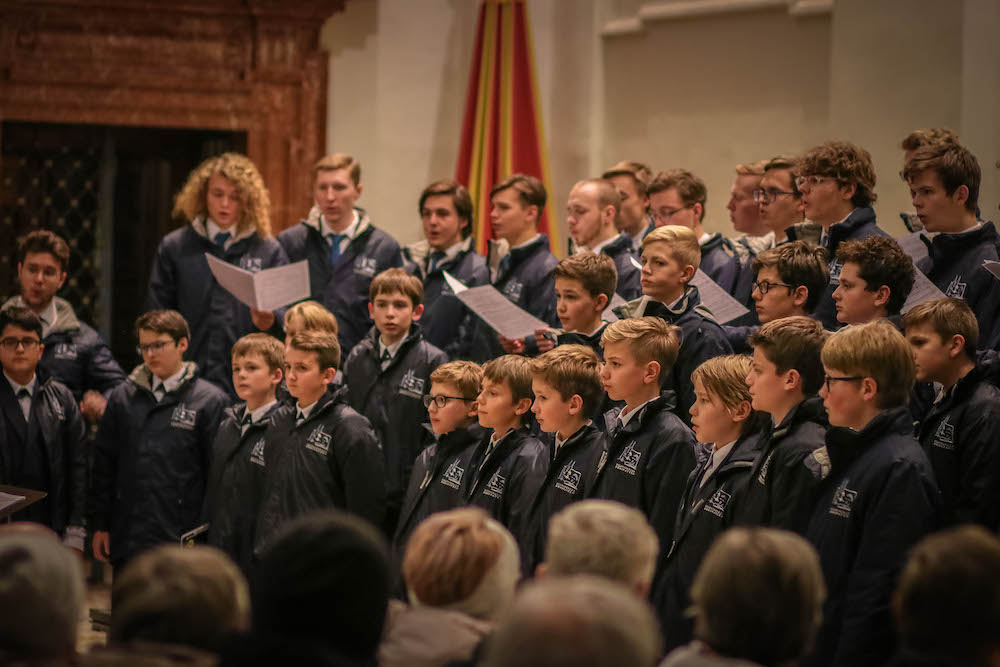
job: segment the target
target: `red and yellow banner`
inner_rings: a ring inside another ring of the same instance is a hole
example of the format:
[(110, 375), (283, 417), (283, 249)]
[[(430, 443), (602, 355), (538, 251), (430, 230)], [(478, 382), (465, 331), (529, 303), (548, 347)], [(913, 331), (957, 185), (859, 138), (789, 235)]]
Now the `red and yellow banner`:
[(476, 213), (475, 235), (477, 250), (485, 255), (487, 240), (493, 238), (489, 215), (489, 193), (493, 186), (516, 172), (540, 178), (550, 197), (539, 223), (539, 231), (548, 234), (553, 251), (560, 255), (556, 224), (550, 224), (552, 188), (543, 134), (532, 44), (525, 0), (482, 0), (471, 69), (456, 178), (470, 190)]

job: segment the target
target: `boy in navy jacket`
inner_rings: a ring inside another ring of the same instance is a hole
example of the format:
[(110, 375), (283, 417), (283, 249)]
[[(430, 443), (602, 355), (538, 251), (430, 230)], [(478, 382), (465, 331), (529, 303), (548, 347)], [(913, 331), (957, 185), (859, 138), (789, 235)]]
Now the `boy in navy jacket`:
[(662, 384), (676, 360), (679, 346), (676, 327), (655, 316), (616, 321), (606, 327), (602, 338), (605, 362), (600, 376), (609, 399), (625, 402), (624, 407), (611, 409), (604, 417), (609, 440), (608, 461), (599, 473), (592, 496), (621, 502), (641, 510), (656, 531), (661, 544), (668, 545), (672, 542), (674, 524), (686, 481), (695, 464), (695, 435), (673, 412), (675, 398), (672, 391), (662, 389)]
[(826, 446), (812, 453), (815, 461), (828, 470), (805, 532), (819, 553), (828, 593), (814, 650), (802, 665), (849, 665), (868, 666), (885, 665), (895, 649), (890, 617), (890, 599), (897, 577), (910, 548), (939, 525), (940, 496), (929, 460), (912, 435), (912, 420), (905, 404), (914, 384), (914, 355), (902, 334), (891, 324), (883, 320), (848, 327), (832, 335), (823, 346), (822, 360), (826, 377), (821, 393), (831, 426), (826, 435)]
[(166, 235), (157, 249), (150, 274), (145, 310), (172, 309), (179, 311), (190, 326), (192, 335), (188, 354), (204, 377), (232, 395), (230, 350), (237, 339), (257, 330), (281, 334), (275, 313), (252, 310), (215, 281), (205, 257), (206, 253), (251, 272), (288, 264), (286, 253), (271, 236), (269, 196), (258, 171), (249, 158), (232, 152), (206, 160), (193, 171), (176, 199), (173, 216), (188, 220), (189, 224)]
[(838, 248), (836, 257), (841, 269), (839, 283), (832, 296), (835, 304), (838, 322), (845, 324), (859, 324), (882, 318), (888, 318), (898, 323), (900, 319), (899, 314), (913, 287), (916, 270), (911, 259), (894, 239), (880, 236), (871, 236), (861, 240), (844, 241)]
[(553, 272), (557, 302), (557, 313), (563, 329), (539, 329), (535, 334), (540, 352), (546, 352), (558, 345), (577, 344), (589, 346), (601, 358), (601, 336), (607, 324), (602, 317), (616, 291), (617, 273), (613, 260), (606, 255), (581, 252), (560, 260)]
[(675, 412), (685, 423), (690, 423), (690, 408), (696, 400), (690, 378), (695, 368), (708, 359), (733, 352), (724, 333), (708, 309), (701, 305), (698, 289), (688, 284), (699, 267), (700, 250), (694, 231), (676, 224), (655, 229), (643, 240), (643, 298), (621, 305), (615, 312), (620, 318), (656, 316), (680, 328), (680, 347), (677, 359), (663, 388), (676, 392), (677, 400)]
[(178, 544), (184, 534), (200, 528), (207, 479), (212, 457), (212, 445), (225, 409), (230, 403), (228, 395), (214, 384), (199, 377), (197, 364), (182, 361), (190, 336), (187, 323), (177, 311), (155, 310), (138, 317), (136, 324), (138, 347), (144, 363), (135, 369), (127, 381), (113, 390), (98, 432), (89, 513), (96, 559), (113, 564), (116, 569), (144, 549), (163, 543)]
[(429, 388), (431, 372), (448, 359), (443, 352), (423, 339), (418, 321), (423, 313), (423, 288), (419, 279), (398, 268), (385, 271), (373, 280), (370, 289), (369, 311), (376, 324), (369, 334), (351, 352), (344, 366), (344, 381), (347, 387), (347, 403), (370, 422), (379, 440), (385, 461), (386, 503), (386, 521), (384, 527), (387, 536), (394, 534), (404, 494), (414, 461), (420, 452), (420, 440), (414, 437), (414, 428), (426, 421), (427, 412), (423, 399)]
[(929, 458), (942, 494), (944, 523), (978, 523), (992, 529), (1000, 523), (1000, 450), (996, 437), (1000, 430), (1000, 393), (985, 364), (977, 362), (976, 347), (978, 328), (976, 318), (970, 307), (960, 298), (944, 298), (919, 304), (907, 312), (903, 319), (906, 337), (914, 352), (917, 381), (937, 383), (942, 387), (937, 398), (919, 424), (917, 435), (922, 447)]
[(338, 340), (346, 356), (372, 327), (367, 306), (370, 285), (375, 276), (387, 269), (403, 265), (399, 245), (392, 237), (372, 224), (367, 213), (355, 205), (362, 192), (360, 164), (349, 155), (337, 153), (323, 157), (314, 167), (314, 192), (315, 204), (304, 221), (280, 233), (277, 239), (292, 262), (308, 260), (312, 300), (320, 303), (333, 313), (339, 325)]
[(425, 240), (403, 247), (404, 270), (422, 280), (424, 292), (424, 314), (422, 327), (425, 339), (442, 350), (452, 359), (463, 359), (481, 362), (486, 360), (489, 354), (488, 329), (481, 325), (478, 319), (448, 288), (444, 275), (445, 271), (470, 288), (490, 283), (490, 276), (485, 259), (475, 251), (472, 236), (473, 204), (468, 191), (454, 179), (443, 179), (430, 184), (421, 194), (419, 205)]
[(275, 436), (273, 424), (294, 410), (291, 405), (278, 402), (274, 393), (283, 379), (284, 347), (280, 342), (267, 334), (257, 333), (242, 337), (233, 348), (233, 382), (237, 395), (244, 401), (227, 409), (215, 439), (205, 501), (205, 520), (208, 524), (208, 543), (226, 552), (249, 578), (252, 571), (254, 542), (257, 516), (263, 494), (267, 467), (276, 465), (283, 442)]
[(652, 179), (652, 172), (647, 165), (639, 162), (626, 160), (613, 165), (602, 174), (602, 178), (610, 181), (618, 192), (621, 204), (616, 221), (616, 225), (621, 233), (630, 241), (632, 251), (636, 256), (640, 255), (643, 238), (656, 227), (648, 212), (649, 204), (647, 189)]
[(57, 532), (67, 546), (83, 551), (85, 517), (87, 496), (87, 458), (84, 443), (85, 427), (74, 397), (66, 386), (46, 375), (39, 364), (44, 352), (41, 321), (29, 308), (13, 306), (0, 311), (0, 471), (0, 484), (47, 492), (47, 496), (13, 515), (16, 520), (37, 522)]
[(747, 377), (753, 408), (770, 416), (770, 423), (764, 431), (760, 453), (747, 480), (747, 487), (736, 508), (736, 523), (771, 526), (804, 533), (824, 471), (812, 453), (824, 446), (827, 421), (821, 399), (817, 395), (824, 376), (820, 355), (827, 335), (818, 321), (803, 315), (769, 321), (749, 338), (753, 350), (751, 371)]

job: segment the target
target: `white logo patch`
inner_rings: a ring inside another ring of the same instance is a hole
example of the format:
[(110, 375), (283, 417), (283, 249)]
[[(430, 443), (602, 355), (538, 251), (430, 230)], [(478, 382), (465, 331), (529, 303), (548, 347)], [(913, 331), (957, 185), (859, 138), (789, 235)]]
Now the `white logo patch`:
[(774, 454), (773, 450), (768, 456), (761, 468), (757, 481), (762, 485), (766, 484), (766, 479), (771, 461)]
[(65, 421), (65, 414), (63, 406), (57, 401), (52, 401), (51, 403), (53, 411), (56, 416), (58, 421)]
[(262, 259), (245, 255), (240, 258), (239, 266), (243, 269), (255, 273), (262, 270)]
[(841, 262), (837, 260), (833, 260), (829, 265), (830, 279), (830, 284), (839, 285), (839, 279), (843, 266)]
[(501, 499), (503, 495), (505, 487), (506, 479), (500, 474), (499, 470), (496, 470), (488, 482), (484, 491), (484, 495), (496, 499)]
[(184, 404), (180, 404), (173, 410), (169, 426), (186, 430), (194, 430), (196, 423), (196, 411), (185, 408)]
[(459, 466), (459, 459), (455, 458), (445, 471), (440, 483), (457, 490), (460, 487), (465, 470)]
[(621, 452), (615, 464), (615, 468), (618, 470), (634, 476), (637, 474), (638, 465), (642, 455), (639, 451), (634, 448), (634, 440)]
[(253, 447), (250, 458), (251, 463), (253, 463), (262, 467), (265, 467), (264, 451), (265, 447), (265, 443), (264, 439), (260, 439)]
[(502, 293), (510, 300), (516, 302), (520, 300), (524, 285), (520, 282), (511, 278), (503, 288)]
[(947, 450), (955, 450), (954, 439), (954, 426), (950, 424), (947, 417), (939, 426), (936, 432), (932, 445)]
[(966, 282), (962, 282), (962, 275), (956, 275), (949, 284), (945, 292), (945, 296), (956, 298), (964, 298), (967, 286)]
[(857, 496), (857, 491), (847, 488), (847, 479), (837, 488), (829, 509), (829, 513), (833, 515), (845, 518), (849, 517), (853, 506)]
[(54, 355), (55, 359), (70, 360), (76, 360), (78, 357), (78, 352), (75, 345), (68, 343), (60, 343), (55, 346)]
[(575, 461), (571, 461), (564, 465), (558, 476), (555, 486), (558, 489), (572, 495), (576, 495), (583, 475), (575, 469)]
[(329, 448), (332, 441), (331, 436), (326, 433), (323, 426), (317, 426), (310, 434), (306, 441), (306, 448), (324, 456), (328, 455)]
[(725, 511), (728, 504), (732, 497), (732, 495), (719, 488), (705, 503), (704, 510), (721, 518), (724, 517)]
[(373, 278), (377, 272), (377, 264), (375, 258), (365, 257), (359, 257), (354, 264), (354, 272), (369, 278)]
[(414, 398), (421, 399), (424, 393), (425, 380), (417, 377), (412, 369), (406, 372), (400, 383), (399, 389), (398, 393)]

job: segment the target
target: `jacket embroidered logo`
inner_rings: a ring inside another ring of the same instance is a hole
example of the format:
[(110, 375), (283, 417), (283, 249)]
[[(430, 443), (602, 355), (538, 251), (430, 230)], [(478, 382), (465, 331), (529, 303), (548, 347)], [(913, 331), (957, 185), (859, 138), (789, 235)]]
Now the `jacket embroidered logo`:
[(61, 343), (55, 346), (54, 355), (56, 359), (70, 360), (74, 360), (78, 358), (78, 352), (75, 345), (67, 343)]
[(55, 415), (56, 415), (58, 421), (65, 421), (65, 414), (63, 406), (57, 401), (50, 401), (51, 406)]
[(774, 453), (773, 450), (768, 456), (761, 468), (757, 481), (762, 485), (766, 484), (766, 478), (768, 473), (769, 467), (773, 457)]
[(829, 265), (830, 280), (830, 284), (839, 285), (839, 277), (841, 273), (843, 266), (841, 262), (837, 260), (833, 260)]
[(173, 411), (170, 423), (170, 427), (180, 428), (186, 430), (194, 430), (196, 423), (196, 411), (185, 408), (184, 404), (179, 404)]
[(260, 439), (253, 447), (251, 454), (250, 462), (265, 468), (264, 452), (265, 446), (264, 439)]
[(570, 461), (561, 470), (556, 482), (555, 487), (560, 490), (572, 495), (577, 493), (582, 477), (581, 473), (575, 469), (575, 461)]
[(846, 488), (847, 480), (844, 480), (835, 492), (829, 511), (830, 514), (845, 518), (849, 517), (852, 508), (857, 496), (857, 491)]
[(954, 426), (950, 424), (947, 417), (939, 426), (936, 432), (933, 442), (933, 446), (948, 450), (954, 450)]
[(642, 456), (640, 452), (634, 448), (634, 440), (621, 452), (614, 467), (618, 470), (634, 476), (636, 475), (639, 462)]
[(357, 273), (366, 277), (373, 278), (377, 272), (377, 266), (376, 259), (371, 257), (359, 257), (354, 264), (354, 271)]
[(327, 456), (331, 442), (331, 436), (326, 433), (323, 426), (317, 426), (306, 440), (306, 448), (322, 455)]
[(516, 280), (512, 279), (504, 286), (503, 293), (509, 300), (517, 302), (520, 298), (523, 290), (523, 284)]
[(459, 459), (455, 458), (446, 470), (442, 478), (441, 483), (454, 489), (459, 489), (465, 470), (459, 466)]
[(422, 398), (424, 391), (425, 381), (417, 377), (412, 369), (406, 372), (400, 383), (399, 389), (399, 393), (408, 396), (418, 398)]
[(949, 284), (945, 292), (945, 296), (955, 298), (964, 298), (966, 290), (967, 284), (962, 281), (962, 275), (956, 275)]
[(722, 489), (718, 489), (706, 502), (704, 506), (704, 510), (721, 518), (724, 517), (725, 511), (728, 504), (732, 497), (730, 493), (728, 493)]
[(239, 267), (245, 270), (256, 273), (262, 270), (262, 258), (245, 255), (240, 258)]
[(497, 499), (501, 499), (503, 495), (505, 486), (506, 480), (500, 473), (498, 469), (490, 478), (484, 491), (484, 495)]

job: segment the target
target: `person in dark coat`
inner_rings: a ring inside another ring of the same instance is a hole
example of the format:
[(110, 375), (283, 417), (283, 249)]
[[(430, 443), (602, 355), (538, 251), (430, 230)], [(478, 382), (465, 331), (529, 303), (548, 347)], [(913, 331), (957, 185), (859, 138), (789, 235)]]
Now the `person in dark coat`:
[(388, 269), (403, 266), (399, 244), (390, 235), (373, 225), (367, 213), (355, 205), (362, 193), (360, 163), (348, 154), (334, 153), (319, 160), (314, 167), (314, 205), (303, 222), (280, 232), (278, 240), (292, 262), (308, 260), (311, 294), (311, 299), (320, 303), (333, 313), (339, 325), (338, 340), (346, 356), (368, 332), (372, 324), (367, 307), (370, 284), (376, 275)]
[(874, 235), (888, 237), (887, 233), (877, 226), (875, 212), (871, 207), (875, 200), (876, 175), (869, 151), (848, 142), (833, 141), (815, 147), (807, 151), (799, 161), (796, 183), (802, 196), (805, 218), (822, 226), (821, 245), (827, 250), (830, 261), (830, 281), (817, 307), (815, 315), (827, 330), (837, 330), (843, 325), (838, 320), (833, 294), (839, 284), (840, 273), (843, 265), (836, 257), (841, 242), (849, 240), (861, 240)]
[(641, 510), (654, 528), (661, 544), (669, 545), (673, 539), (673, 530), (685, 483), (695, 464), (695, 438), (693, 432), (673, 413), (675, 398), (672, 391), (662, 391), (661, 386), (676, 361), (679, 346), (677, 328), (656, 317), (623, 319), (607, 326), (603, 338), (605, 361), (601, 374), (603, 385), (610, 399), (625, 402), (624, 408), (613, 408), (604, 417), (609, 440), (607, 464), (599, 472), (592, 497), (618, 501)]
[(653, 177), (652, 172), (648, 166), (639, 162), (626, 160), (617, 163), (605, 171), (601, 177), (610, 181), (618, 192), (621, 203), (616, 221), (617, 228), (630, 241), (633, 254), (638, 257), (641, 253), (642, 241), (656, 226), (648, 211), (649, 203), (647, 188)]
[(619, 318), (657, 316), (680, 329), (680, 347), (677, 360), (662, 388), (676, 392), (677, 400), (675, 412), (684, 422), (690, 424), (690, 408), (694, 403), (695, 397), (690, 381), (691, 373), (703, 362), (716, 356), (730, 354), (732, 350), (722, 329), (707, 308), (701, 304), (698, 289), (688, 285), (698, 268), (700, 253), (694, 231), (678, 225), (670, 225), (656, 229), (643, 241), (643, 298), (624, 304), (613, 311)]
[(617, 285), (617, 272), (613, 261), (608, 255), (579, 252), (561, 260), (553, 271), (557, 301), (557, 313), (563, 329), (540, 329), (535, 332), (539, 352), (545, 352), (559, 345), (568, 344), (586, 345), (592, 348), (598, 356), (602, 358), (601, 336), (607, 323), (604, 319)]
[(921, 538), (939, 527), (940, 496), (930, 461), (912, 435), (913, 423), (905, 404), (915, 382), (913, 354), (901, 332), (885, 320), (847, 327), (831, 336), (824, 345), (822, 359), (826, 377), (821, 393), (831, 424), (826, 436), (826, 446), (812, 453), (817, 464), (828, 470), (804, 535), (818, 550), (829, 594), (816, 646), (803, 665), (884, 665), (896, 649), (889, 613), (891, 591), (908, 552)]
[[(774, 247), (774, 233), (768, 229), (762, 217), (755, 193), (759, 190), (767, 160), (760, 160), (755, 162), (738, 164), (735, 169), (736, 175), (730, 190), (730, 197), (727, 206), (732, 227), (739, 235), (731, 240), (732, 247), (736, 253), (740, 270), (732, 295), (739, 303), (750, 306), (754, 279), (753, 260), (762, 252)], [(759, 323), (752, 308), (749, 312), (733, 321), (738, 325), (751, 325)]]
[(471, 234), (474, 214), (471, 197), (465, 187), (452, 179), (443, 179), (430, 184), (421, 192), (419, 207), (425, 240), (403, 247), (403, 269), (422, 280), (424, 293), (422, 326), (425, 339), (443, 351), (451, 360), (469, 360), (481, 363), (489, 358), (489, 329), (454, 295), (444, 276), (445, 271), (469, 288), (490, 283), (490, 276), (485, 259), (476, 252)]
[(8, 300), (4, 307), (25, 306), (34, 311), (42, 321), (44, 350), (40, 365), (50, 376), (67, 386), (79, 404), (84, 417), (96, 423), (102, 416), (110, 390), (126, 379), (125, 375), (100, 334), (87, 324), (79, 320), (70, 303), (55, 296), (66, 280), (70, 256), (69, 247), (62, 238), (47, 230), (36, 230), (18, 239), (18, 278), (22, 294)]
[(369, 333), (351, 352), (344, 366), (344, 377), (349, 405), (368, 419), (376, 433), (385, 459), (386, 505), (385, 533), (391, 536), (395, 531), (403, 498), (414, 460), (420, 452), (419, 440), (413, 437), (414, 427), (424, 422), (427, 416), (424, 398), (428, 391), (432, 372), (448, 359), (442, 351), (424, 339), (418, 321), (423, 313), (423, 289), (420, 280), (400, 269), (390, 269), (376, 277), (371, 284), (369, 311), (376, 324)]
[(836, 256), (841, 266), (841, 274), (838, 286), (832, 296), (835, 303), (838, 321), (844, 324), (858, 324), (882, 318), (892, 318), (897, 319), (913, 288), (916, 270), (911, 259), (893, 238), (872, 236), (862, 240), (846, 241), (839, 246)]
[(764, 166), (764, 172), (757, 190), (753, 194), (759, 208), (760, 221), (773, 235), (772, 249), (795, 239), (789, 238), (788, 230), (803, 224), (804, 206), (801, 199), (801, 194), (795, 182), (798, 173), (797, 159), (790, 155), (779, 155), (767, 161)]
[(937, 383), (941, 387), (939, 395), (919, 424), (917, 435), (923, 449), (929, 458), (942, 494), (944, 523), (978, 523), (992, 529), (1000, 523), (1000, 448), (997, 443), (997, 435), (1000, 431), (1000, 391), (986, 363), (977, 362), (976, 353), (978, 327), (975, 315), (963, 299), (947, 298), (928, 301), (916, 306), (904, 315), (905, 334), (915, 356), (917, 381)]
[(208, 543), (226, 552), (248, 577), (252, 573), (254, 540), (257, 516), (263, 494), (267, 466), (276, 464), (283, 442), (275, 436), (274, 424), (286, 417), (294, 408), (276, 400), (275, 391), (283, 378), (284, 346), (268, 334), (249, 334), (238, 341), (233, 349), (234, 387), (243, 401), (227, 409), (215, 439), (205, 499), (205, 520), (208, 525)]
[(811, 515), (823, 472), (811, 455), (825, 444), (827, 422), (825, 410), (817, 394), (823, 383), (824, 375), (820, 354), (827, 335), (818, 321), (803, 315), (769, 321), (749, 338), (753, 350), (751, 371), (747, 378), (753, 408), (770, 416), (770, 423), (764, 431), (760, 453), (752, 469), (734, 516), (735, 523), (776, 527), (802, 534)]
[(136, 326), (138, 349), (144, 360), (125, 382), (114, 389), (97, 435), (88, 525), (93, 532), (94, 557), (118, 568), (142, 550), (163, 543), (179, 543), (183, 535), (202, 528), (201, 519), (213, 442), (225, 409), (230, 403), (228, 395), (212, 383), (200, 377), (196, 363), (182, 361), (190, 336), (187, 323), (177, 311), (155, 310), (138, 317)]
[(1000, 293), (996, 288), (996, 277), (982, 265), (984, 261), (1000, 261), (1000, 239), (993, 223), (980, 220), (977, 214), (981, 175), (980, 166), (975, 156), (956, 142), (931, 145), (912, 151), (903, 172), (903, 178), (909, 185), (913, 203), (926, 232), (934, 233), (933, 240), (921, 235), (929, 254), (916, 265), (946, 296), (964, 299), (976, 314), (980, 332), (979, 349), (997, 349), (1000, 345)]
[(35, 522), (49, 527), (59, 535), (67, 545), (81, 552), (84, 546), (87, 491), (87, 458), (84, 444), (85, 426), (74, 397), (66, 386), (47, 375), (39, 363), (43, 353), (41, 321), (29, 308), (13, 306), (0, 311), (0, 445), (0, 484), (46, 492), (47, 496), (13, 515), (15, 520)]
[(673, 533), (673, 540), (662, 557), (650, 599), (659, 614), (666, 650), (688, 643), (692, 635), (692, 623), (684, 612), (690, 605), (689, 589), (702, 559), (716, 537), (732, 525), (739, 494), (759, 452), (762, 417), (753, 410), (746, 380), (751, 368), (751, 360), (744, 355), (728, 355), (707, 360), (691, 374), (698, 400), (691, 408), (694, 435), (701, 444), (696, 453), (697, 465), (687, 478)]
[(383, 525), (386, 503), (385, 462), (376, 436), (368, 420), (348, 405), (346, 387), (329, 389), (340, 363), (340, 349), (335, 335), (309, 330), (298, 332), (287, 344), (285, 354), (287, 391), (296, 399), (295, 412), (290, 411), (272, 424), (276, 439), (281, 442), (276, 466), (269, 466), (256, 529), (254, 555), (258, 560), (288, 521), (315, 510), (335, 508), (354, 514), (379, 527)]
[(552, 438), (548, 469), (529, 508), (513, 531), (519, 542), (523, 573), (527, 576), (533, 574), (537, 565), (544, 559), (549, 519), (562, 508), (591, 494), (595, 480), (607, 458), (606, 437), (591, 421), (590, 417), (602, 395), (599, 358), (588, 347), (565, 344), (532, 360), (531, 373), (534, 398), (532, 409), (540, 429)]
[(269, 194), (255, 165), (243, 155), (228, 153), (204, 161), (193, 171), (175, 201), (173, 216), (189, 222), (185, 226), (166, 235), (157, 249), (150, 272), (145, 310), (177, 309), (189, 324), (192, 332), (188, 357), (198, 366), (203, 378), (213, 382), (233, 397), (230, 350), (239, 337), (258, 330), (280, 335), (280, 323), (274, 312), (252, 310), (217, 282), (206, 259), (206, 254), (245, 270), (253, 272), (288, 264), (286, 253), (271, 234)]

